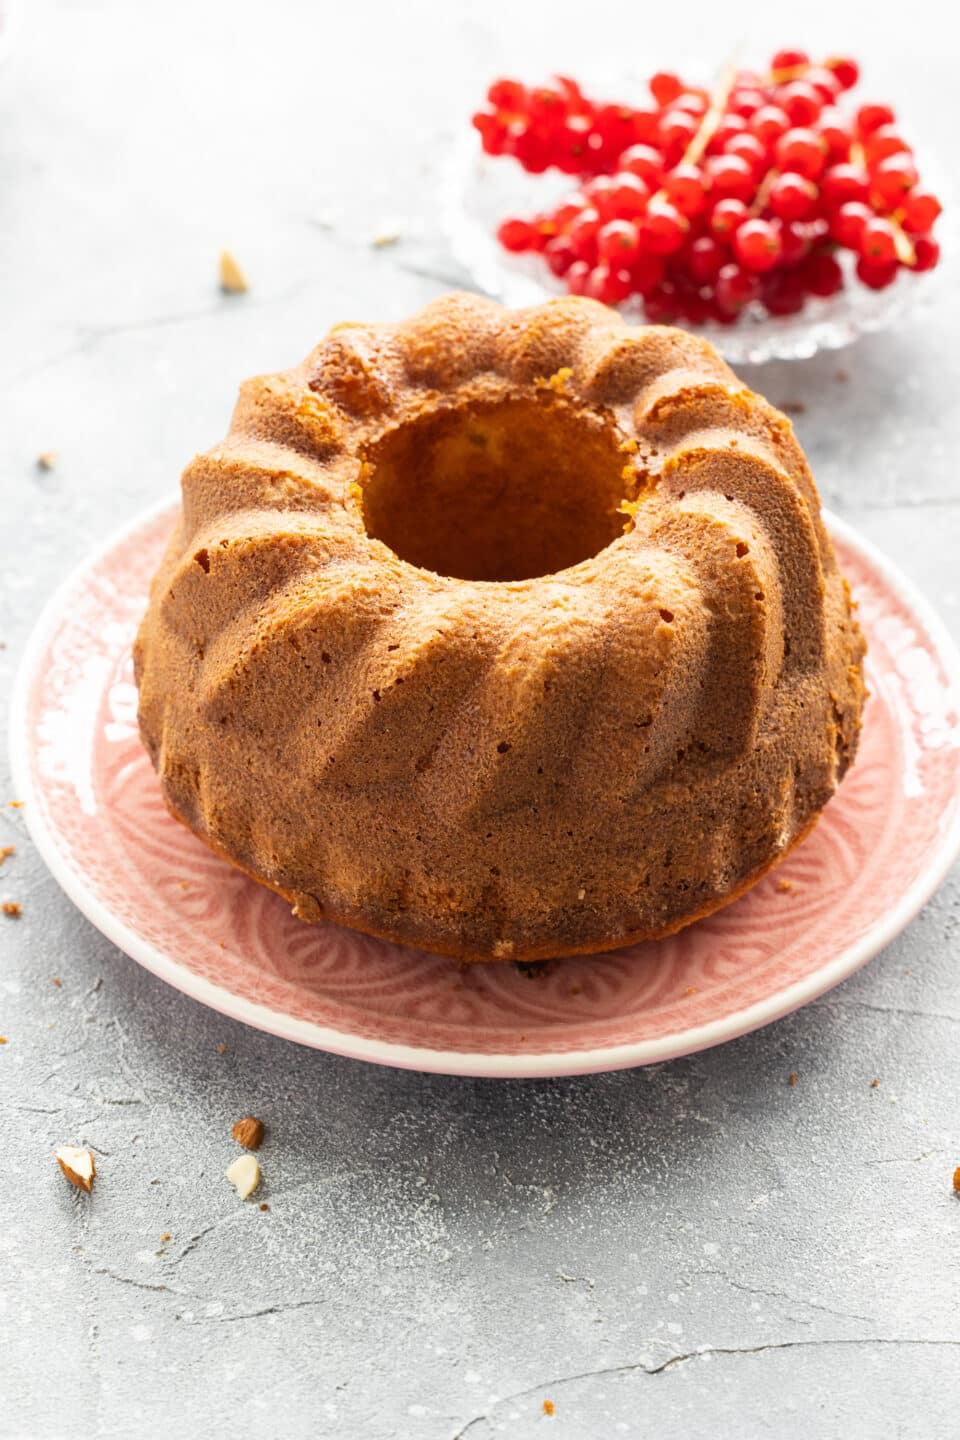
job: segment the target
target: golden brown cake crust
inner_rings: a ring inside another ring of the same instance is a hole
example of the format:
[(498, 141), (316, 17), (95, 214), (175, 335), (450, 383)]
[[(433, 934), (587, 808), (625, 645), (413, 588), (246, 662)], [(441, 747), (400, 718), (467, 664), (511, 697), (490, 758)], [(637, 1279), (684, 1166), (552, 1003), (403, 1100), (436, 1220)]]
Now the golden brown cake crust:
[(667, 934), (741, 894), (813, 825), (855, 754), (863, 697), (863, 642), (820, 517), (816, 488), (788, 420), (744, 387), (705, 341), (666, 327), (631, 328), (598, 303), (570, 298), (515, 313), (473, 296), (451, 295), (400, 325), (338, 326), (298, 369), (245, 384), (225, 443), (193, 461), (183, 476), (183, 516), (157, 577), (136, 646), (141, 729), (172, 811), (219, 853), (290, 900), (304, 920), (328, 918), (378, 936), (467, 959), (517, 960), (593, 951)]

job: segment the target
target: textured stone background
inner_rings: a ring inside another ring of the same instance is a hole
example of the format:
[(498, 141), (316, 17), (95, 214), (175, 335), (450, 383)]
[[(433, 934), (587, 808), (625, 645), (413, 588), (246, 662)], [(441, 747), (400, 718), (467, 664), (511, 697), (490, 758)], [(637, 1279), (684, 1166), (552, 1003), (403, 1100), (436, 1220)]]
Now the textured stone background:
[[(20, 900), (24, 916), (0, 934), (0, 1288), (0, 1434), (25, 1437), (213, 1435), (458, 1437), (928, 1437), (955, 1434), (960, 1403), (960, 1206), (949, 1185), (959, 1159), (960, 879), (955, 874), (905, 935), (858, 977), (796, 1016), (713, 1052), (644, 1071), (546, 1083), (475, 1082), (396, 1073), (297, 1049), (204, 1012), (121, 956), (72, 909), (31, 849), (19, 813), (2, 807), (0, 843), (18, 846), (0, 874), (0, 898)], [(696, 48), (717, 57), (753, 32), (747, 7), (611, 5), (477, 5), (272, 4), (34, 0), (0, 80), (0, 641), (3, 696), (36, 611), (61, 574), (103, 537), (173, 486), (184, 460), (222, 434), (239, 379), (295, 360), (339, 317), (399, 317), (458, 279), (435, 231), (435, 187), (442, 156), (483, 82), (502, 65), (532, 73), (554, 61), (589, 75), (592, 55), (646, 48), (652, 66)], [(749, 375), (772, 399), (805, 405), (796, 422), (828, 503), (893, 553), (960, 634), (957, 300), (948, 287), (938, 307), (841, 355)], [(813, 1), (796, 18), (796, 36), (767, 20), (760, 50), (789, 39), (865, 53), (876, 94), (901, 96), (914, 134), (955, 138), (957, 45), (933, 8), (866, 12)], [(262, 1153), (270, 1213), (239, 1203), (223, 1179), (233, 1118), (260, 1113), (271, 1131)], [(54, 1144), (76, 1136), (97, 1147), (101, 1175), (92, 1199), (71, 1192), (51, 1161)], [(254, 282), (248, 297), (228, 301), (215, 288), (217, 250), (233, 246)], [(376, 251), (370, 237), (396, 223), (402, 243)], [(50, 474), (35, 469), (35, 455), (52, 447), (62, 458)]]

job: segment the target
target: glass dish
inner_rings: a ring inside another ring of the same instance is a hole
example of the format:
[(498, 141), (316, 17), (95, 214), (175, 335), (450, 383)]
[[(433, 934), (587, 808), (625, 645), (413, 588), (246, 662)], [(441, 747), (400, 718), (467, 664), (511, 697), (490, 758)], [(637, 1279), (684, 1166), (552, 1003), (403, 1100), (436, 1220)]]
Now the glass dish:
[[(454, 255), (479, 289), (510, 306), (524, 306), (567, 293), (562, 282), (551, 274), (540, 255), (510, 254), (496, 240), (496, 227), (506, 215), (526, 215), (550, 207), (576, 186), (574, 180), (558, 173), (531, 175), (510, 157), (486, 157), (477, 138), (472, 132), (455, 148), (444, 179), (442, 206), (444, 229)], [(926, 302), (938, 288), (944, 267), (913, 275), (902, 270), (893, 284), (881, 291), (872, 290), (855, 279), (853, 255), (846, 251), (837, 252), (849, 281), (841, 292), (825, 300), (810, 296), (801, 314), (785, 317), (770, 316), (760, 305), (748, 307), (735, 325), (685, 325), (711, 342), (731, 364), (761, 363), (773, 360), (807, 359), (819, 351), (843, 348), (862, 335), (890, 326)], [(641, 302), (633, 297), (617, 309), (632, 323), (646, 323)], [(944, 223), (952, 208), (947, 203), (936, 234), (946, 250)]]

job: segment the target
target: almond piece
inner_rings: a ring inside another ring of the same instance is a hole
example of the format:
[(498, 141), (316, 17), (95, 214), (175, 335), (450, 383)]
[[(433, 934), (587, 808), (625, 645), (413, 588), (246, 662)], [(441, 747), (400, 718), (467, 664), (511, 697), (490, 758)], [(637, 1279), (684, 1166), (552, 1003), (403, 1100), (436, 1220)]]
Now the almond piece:
[(236, 1158), (225, 1172), (227, 1178), (235, 1187), (239, 1198), (245, 1200), (255, 1191), (261, 1180), (261, 1172), (257, 1161), (252, 1154), (244, 1154)]
[(233, 1138), (247, 1150), (258, 1150), (264, 1138), (264, 1124), (256, 1117), (249, 1116), (239, 1120), (233, 1125), (231, 1133)]
[(70, 1146), (60, 1146), (55, 1153), (55, 1157), (63, 1174), (72, 1185), (87, 1192), (91, 1191), (96, 1172), (95, 1161), (92, 1152), (85, 1148)]
[(246, 292), (249, 288), (248, 282), (244, 273), (236, 259), (228, 249), (221, 250), (219, 269), (221, 287), (224, 292), (237, 294)]

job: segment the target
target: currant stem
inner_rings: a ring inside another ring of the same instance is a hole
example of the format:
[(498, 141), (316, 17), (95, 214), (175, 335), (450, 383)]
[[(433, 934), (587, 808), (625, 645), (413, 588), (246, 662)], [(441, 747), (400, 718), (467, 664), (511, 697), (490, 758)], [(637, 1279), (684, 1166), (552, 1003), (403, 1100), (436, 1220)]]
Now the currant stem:
[(680, 163), (697, 164), (702, 158), (725, 114), (727, 102), (735, 84), (737, 71), (734, 65), (728, 64), (723, 73), (719, 86), (702, 118), (699, 128), (690, 141)]

